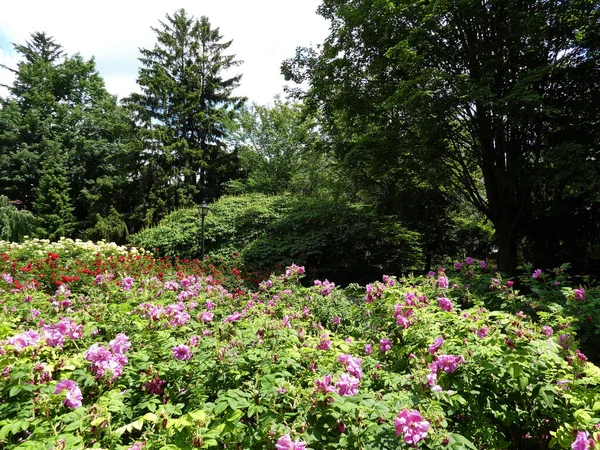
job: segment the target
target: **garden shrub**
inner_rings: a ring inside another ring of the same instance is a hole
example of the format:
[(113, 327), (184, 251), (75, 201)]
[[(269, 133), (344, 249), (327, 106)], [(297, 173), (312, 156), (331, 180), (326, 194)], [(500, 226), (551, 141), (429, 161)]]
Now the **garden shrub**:
[[(305, 265), (322, 277), (329, 277), (339, 283), (365, 282), (386, 272), (400, 273), (409, 271), (418, 266), (421, 255), (419, 248), (419, 235), (404, 228), (393, 218), (377, 216), (373, 208), (363, 205), (354, 205), (322, 198), (254, 195), (224, 197), (211, 205), (211, 209), (205, 220), (205, 253), (225, 258), (239, 252), (248, 271), (267, 274), (294, 261)], [(147, 249), (158, 249), (158, 254), (173, 257), (196, 258), (200, 255), (201, 221), (197, 210), (187, 209), (173, 212), (156, 227), (147, 229), (129, 238), (132, 243)]]
[(347, 284), (352, 282), (365, 283), (374, 278), (379, 278), (384, 273), (406, 273), (418, 267), (421, 257), (419, 242), (419, 235), (404, 228), (393, 218), (377, 215), (373, 208), (363, 205), (356, 205), (318, 198), (298, 198), (285, 216), (269, 225), (265, 232), (242, 251), (242, 258), (249, 271), (259, 270), (272, 264), (284, 265), (293, 262), (304, 265), (311, 270), (317, 271), (315, 276), (331, 279), (340, 284)]
[[(280, 217), (288, 207), (289, 200), (283, 197), (255, 194), (251, 195), (224, 197), (210, 205), (210, 211), (205, 220), (205, 254), (210, 253), (221, 256), (228, 256), (241, 250), (260, 235), (269, 224)], [(150, 250), (157, 250), (158, 254), (172, 257), (191, 258), (199, 258), (201, 251), (201, 218), (197, 209), (182, 209), (173, 212), (166, 217), (155, 227), (146, 229), (130, 237), (130, 242)]]
[(31, 212), (24, 210), (19, 210), (16, 205), (5, 196), (0, 194), (0, 240), (15, 242), (21, 242), (27, 236), (32, 236), (35, 229), (35, 219)]
[(126, 223), (118, 212), (114, 207), (111, 207), (108, 215), (102, 217), (100, 214), (96, 214), (96, 222), (93, 228), (87, 229), (83, 234), (84, 238), (92, 240), (103, 240), (109, 242), (113, 242), (126, 243), (128, 236), (128, 229)]
[[(462, 276), (490, 278), (490, 268), (478, 261), (459, 272), (441, 269), (425, 277), (383, 278), (362, 288), (353, 285), (343, 290), (321, 279), (308, 288), (298, 284), (304, 269), (295, 265), (259, 284), (257, 291), (228, 291), (217, 280), (217, 274), (203, 272), (201, 265), (173, 263), (119, 248), (72, 242), (44, 245), (39, 241), (18, 247), (19, 256), (35, 268), (46, 265), (46, 255), (55, 262), (72, 260), (71, 251), (79, 255), (70, 268), (60, 266), (68, 278), (49, 293), (35, 288), (40, 271), (22, 271), (9, 245), (0, 261), (0, 301), (5, 312), (0, 318), (0, 443), (2, 449), (111, 448), (117, 450), (218, 448), (331, 450), (336, 449), (390, 450), (399, 448), (450, 449), (500, 449), (589, 448), (600, 443), (600, 372), (577, 347), (573, 318), (559, 313), (513, 313), (490, 310)], [(90, 261), (100, 269), (74, 284), (79, 261)], [(503, 296), (506, 284), (499, 281), (502, 288), (491, 292)], [(26, 277), (17, 285), (16, 276)]]

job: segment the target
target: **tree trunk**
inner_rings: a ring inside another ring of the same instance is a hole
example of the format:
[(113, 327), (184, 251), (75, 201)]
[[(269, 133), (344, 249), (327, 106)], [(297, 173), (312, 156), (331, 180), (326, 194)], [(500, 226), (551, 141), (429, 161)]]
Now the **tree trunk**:
[(498, 220), (495, 224), (497, 238), (498, 252), (498, 269), (500, 272), (509, 276), (513, 276), (516, 274), (517, 262), (517, 240), (516, 223), (511, 220)]
[(429, 245), (425, 245), (425, 259), (424, 270), (427, 274), (430, 270), (431, 272), (432, 260), (432, 251)]

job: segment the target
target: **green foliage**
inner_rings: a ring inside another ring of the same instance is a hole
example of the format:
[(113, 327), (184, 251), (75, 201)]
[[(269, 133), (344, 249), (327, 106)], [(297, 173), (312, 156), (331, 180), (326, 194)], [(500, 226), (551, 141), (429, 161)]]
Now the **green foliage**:
[(25, 236), (30, 236), (33, 234), (35, 227), (35, 221), (33, 215), (28, 210), (20, 210), (5, 196), (0, 195), (0, 240), (3, 240), (11, 242), (21, 242)]
[(152, 226), (174, 208), (189, 207), (205, 199), (214, 199), (220, 195), (222, 184), (235, 176), (237, 163), (235, 154), (227, 151), (226, 144), (229, 126), (236, 110), (244, 100), (231, 94), (238, 85), (242, 75), (225, 78), (225, 73), (240, 64), (233, 55), (225, 54), (233, 41), (223, 41), (218, 28), (213, 28), (206, 16), (196, 19), (180, 9), (154, 29), (157, 41), (153, 49), (141, 49), (142, 57), (138, 80), (142, 92), (132, 94), (127, 103), (141, 125), (141, 145), (138, 163), (139, 183), (144, 187), (145, 195), (137, 207), (136, 215), (140, 221)]
[[(47, 189), (48, 179), (44, 180), (45, 186), (40, 186), (48, 165), (60, 164), (69, 169), (66, 175), (70, 198), (78, 228), (67, 227), (64, 232), (75, 233), (94, 225), (96, 214), (107, 215), (112, 207), (123, 210), (135, 203), (134, 189), (127, 189), (131, 182), (131, 148), (125, 143), (131, 132), (129, 120), (114, 98), (106, 91), (103, 80), (96, 70), (94, 59), (86, 60), (79, 55), (65, 56), (60, 45), (43, 33), (34, 33), (27, 45), (16, 45), (15, 49), (24, 57), (15, 71), (15, 81), (9, 88), (10, 96), (2, 101), (0, 112), (0, 194), (22, 202), (26, 209), (33, 210), (33, 204), (48, 201), (37, 197)], [(44, 234), (54, 234), (55, 230), (47, 229)]]
[(97, 220), (94, 228), (86, 230), (84, 234), (84, 238), (95, 240), (103, 240), (109, 242), (126, 243), (129, 235), (127, 225), (123, 220), (121, 216), (114, 207), (111, 207), (109, 214), (107, 216), (103, 217), (98, 214), (96, 215)]
[(283, 102), (277, 97), (273, 106), (254, 105), (243, 110), (238, 119), (238, 128), (234, 136), (234, 140), (238, 146), (241, 168), (246, 176), (245, 180), (237, 180), (228, 188), (231, 193), (256, 192), (272, 195), (287, 193), (305, 195), (313, 195), (338, 194), (344, 184), (335, 170), (333, 158), (323, 151), (324, 142), (318, 127), (319, 123), (318, 118), (307, 114), (301, 102)]
[(40, 180), (33, 208), (37, 225), (36, 235), (53, 240), (57, 240), (62, 237), (67, 237), (71, 236), (77, 225), (73, 214), (74, 208), (71, 204), (71, 200), (69, 194), (70, 188), (67, 177), (67, 172), (63, 166), (57, 160), (51, 160)]
[[(386, 271), (401, 273), (414, 269), (420, 262), (419, 235), (405, 229), (392, 218), (379, 217), (372, 208), (320, 198), (297, 198), (285, 196), (267, 196), (255, 194), (236, 197), (224, 197), (213, 204), (205, 222), (206, 252), (217, 256), (228, 257), (235, 253), (240, 252), (247, 269), (253, 272), (269, 272), (276, 265), (282, 266), (291, 262), (297, 262), (339, 282), (365, 281)], [(148, 249), (158, 248), (159, 254), (189, 258), (198, 257), (200, 251), (201, 221), (197, 210), (178, 210), (168, 216), (156, 227), (147, 229), (130, 237), (130, 242)]]
[(316, 272), (319, 277), (334, 279), (337, 283), (365, 282), (384, 273), (406, 273), (417, 268), (421, 259), (419, 235), (406, 229), (392, 217), (382, 217), (377, 215), (373, 208), (362, 205), (354, 205), (322, 198), (299, 198), (291, 206), (290, 210), (278, 220), (272, 223), (259, 238), (248, 245), (242, 252), (242, 258), (249, 270), (259, 271), (273, 264), (285, 265), (293, 262), (303, 265)]
[[(218, 256), (229, 257), (234, 253), (239, 252), (262, 234), (269, 225), (280, 218), (292, 202), (284, 197), (269, 196), (256, 194), (236, 197), (232, 196), (227, 196), (210, 205), (210, 211), (205, 220), (206, 253), (210, 253)], [(171, 213), (160, 222), (158, 226), (146, 229), (130, 237), (131, 242), (144, 248), (153, 249), (158, 248), (158, 254), (172, 257), (193, 258), (200, 256), (201, 238), (201, 218), (197, 209), (182, 209)]]
[[(144, 446), (149, 449), (235, 448), (272, 450), (283, 435), (305, 443), (307, 450), (389, 450), (414, 448), (407, 431), (394, 424), (401, 410), (416, 410), (428, 426), (416, 445), (424, 449), (570, 449), (578, 432), (587, 432), (597, 445), (600, 435), (595, 426), (600, 420), (600, 370), (577, 349), (572, 317), (559, 313), (534, 315), (490, 310), (484, 306), (484, 294), (505, 295), (504, 288), (473, 290), (466, 277), (489, 280), (491, 268), (468, 263), (459, 273), (441, 270), (432, 277), (385, 278), (364, 288), (354, 285), (347, 289), (301, 286), (302, 268), (293, 266), (261, 283), (257, 291), (228, 291), (216, 280), (219, 275), (202, 271), (197, 264), (175, 264), (104, 243), (97, 245), (64, 240), (57, 243), (30, 241), (12, 247), (0, 242), (0, 285), (6, 310), (0, 318), (0, 397), (0, 444), (5, 450), (90, 447), (122, 449)], [(63, 272), (61, 286), (46, 293), (36, 287), (39, 266)], [(61, 380), (71, 380), (81, 392), (81, 405), (68, 403), (78, 396), (56, 391)], [(356, 391), (343, 391), (343, 376), (356, 383)], [(25, 272), (14, 264), (23, 258), (35, 269)], [(177, 359), (175, 349), (185, 344), (190, 354)], [(452, 308), (441, 309), (437, 298), (447, 298)], [(78, 271), (83, 268), (98, 268), (99, 274)]]
[[(583, 165), (595, 168), (592, 178), (597, 179), (599, 138), (596, 122), (600, 94), (598, 37), (600, 12), (593, 0), (559, 3), (540, 0), (526, 3), (497, 1), (415, 1), (325, 0), (318, 13), (331, 22), (330, 34), (320, 49), (301, 49), (281, 67), (286, 78), (311, 84), (305, 100), (324, 115), (324, 126), (341, 161), (381, 186), (411, 179), (411, 173), (435, 186), (449, 183), (495, 225), (500, 270), (512, 274), (517, 267), (517, 243), (538, 199), (543, 200), (546, 193), (558, 200), (564, 193), (557, 179), (566, 163), (574, 170)], [(564, 204), (569, 209), (568, 194)]]

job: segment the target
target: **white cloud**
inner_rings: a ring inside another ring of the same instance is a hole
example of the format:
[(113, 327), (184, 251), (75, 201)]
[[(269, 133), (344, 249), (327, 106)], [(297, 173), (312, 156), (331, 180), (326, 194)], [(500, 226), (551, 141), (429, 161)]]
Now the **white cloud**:
[[(166, 14), (172, 14), (181, 6), (194, 17), (207, 16), (213, 27), (219, 27), (224, 40), (234, 40), (229, 50), (245, 63), (237, 70), (244, 75), (238, 94), (260, 103), (268, 103), (276, 93), (280, 93), (285, 82), (279, 71), (281, 61), (294, 55), (296, 47), (321, 43), (327, 35), (328, 23), (315, 13), (320, 0), (194, 0), (183, 0), (171, 7), (165, 1), (109, 0), (102, 2), (88, 2), (65, 0), (46, 1), (36, 0), (24, 2), (4, 2), (0, 19), (0, 32), (11, 42), (24, 43), (33, 31), (44, 31), (55, 38), (69, 54), (78, 52), (88, 59), (93, 56), (110, 92), (121, 97), (131, 94), (137, 76), (139, 49), (154, 47), (155, 36), (150, 27), (159, 27), (159, 20), (164, 20)], [(16, 64), (14, 57), (3, 64)], [(0, 72), (0, 83), (7, 78)]]

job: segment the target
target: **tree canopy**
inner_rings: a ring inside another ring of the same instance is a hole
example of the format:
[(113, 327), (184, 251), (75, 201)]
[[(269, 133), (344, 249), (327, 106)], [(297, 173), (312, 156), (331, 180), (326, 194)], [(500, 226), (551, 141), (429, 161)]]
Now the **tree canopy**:
[(223, 183), (235, 175), (235, 156), (227, 147), (228, 124), (233, 120), (235, 111), (242, 106), (244, 99), (233, 95), (233, 91), (239, 84), (242, 75), (228, 76), (228, 71), (242, 64), (227, 52), (233, 41), (223, 41), (218, 28), (213, 28), (206, 16), (196, 19), (180, 9), (154, 29), (157, 41), (153, 49), (140, 49), (141, 55), (138, 82), (142, 92), (134, 94), (127, 100), (141, 129), (141, 149), (138, 168), (140, 181), (148, 195), (138, 209), (147, 215), (146, 222), (151, 223), (171, 209), (218, 197)]
[(598, 45), (599, 11), (594, 1), (553, 2), (534, 0), (525, 2), (436, 0), (429, 2), (408, 1), (325, 0), (318, 12), (332, 23), (331, 32), (321, 49), (300, 49), (295, 57), (285, 62), (281, 68), (288, 79), (300, 82), (306, 80), (311, 84), (305, 98), (315, 107), (323, 110), (328, 132), (335, 138), (338, 155), (348, 164), (361, 164), (370, 177), (374, 166), (385, 160), (384, 176), (417, 163), (418, 175), (430, 179), (428, 172), (433, 169), (433, 178), (441, 176), (490, 219), (496, 230), (500, 269), (511, 274), (517, 265), (517, 242), (536, 202), (536, 191), (540, 185), (552, 185), (553, 179), (540, 179), (549, 162), (559, 155), (561, 159), (575, 157), (574, 166), (594, 159), (598, 148), (598, 127), (594, 118), (598, 107), (600, 71)]

